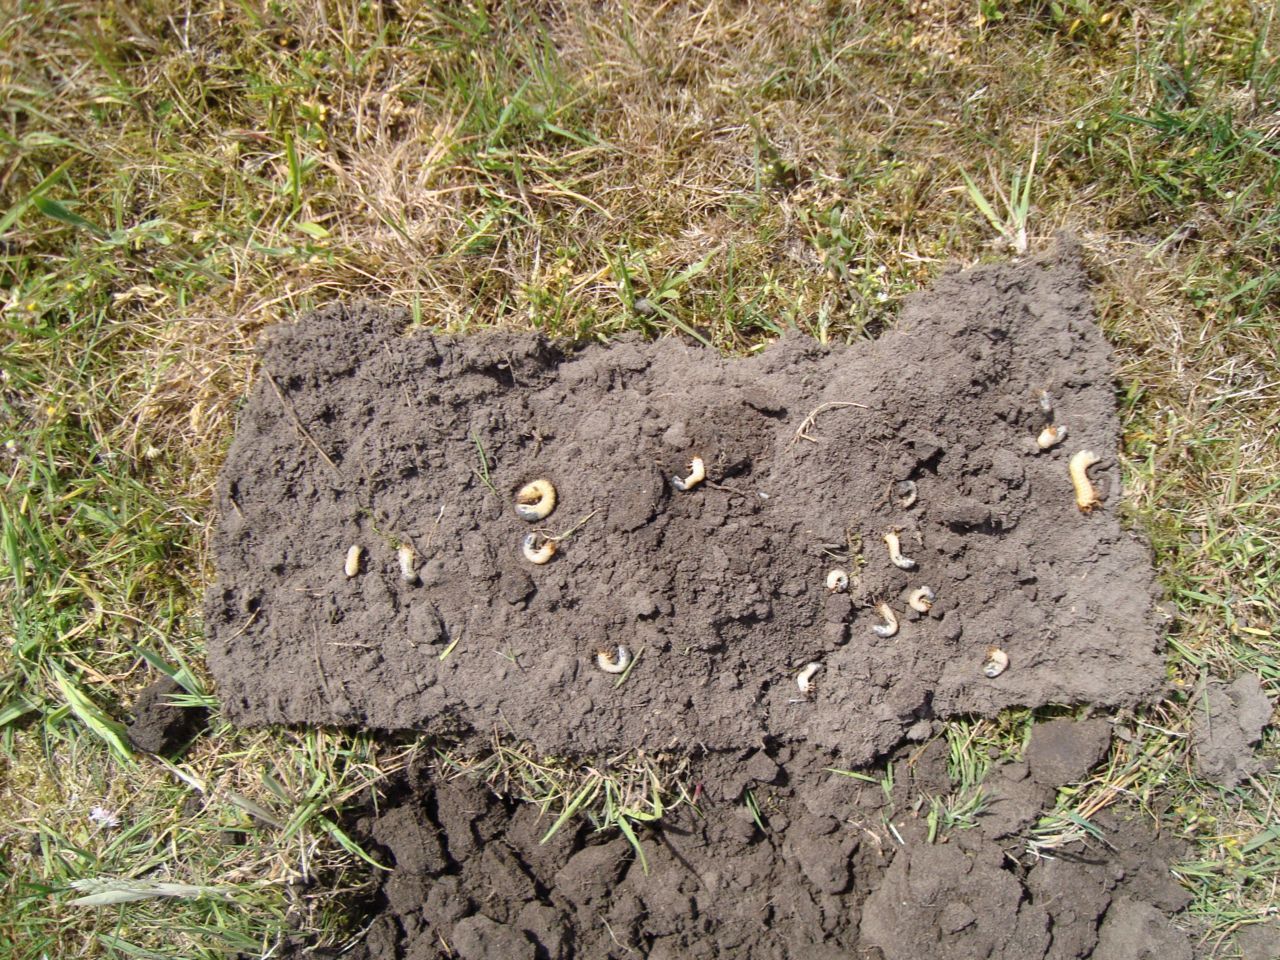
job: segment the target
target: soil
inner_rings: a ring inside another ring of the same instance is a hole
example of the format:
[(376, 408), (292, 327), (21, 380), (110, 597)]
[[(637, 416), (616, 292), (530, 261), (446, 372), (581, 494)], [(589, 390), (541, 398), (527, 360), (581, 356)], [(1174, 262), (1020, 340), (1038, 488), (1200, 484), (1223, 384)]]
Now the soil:
[(140, 692), (133, 708), (133, 718), (126, 730), (129, 741), (138, 750), (169, 756), (187, 744), (197, 733), (207, 718), (207, 710), (196, 707), (180, 707), (169, 702), (169, 697), (186, 692), (177, 682), (166, 676), (151, 683)]
[[(920, 783), (939, 785), (930, 767), (942, 741), (900, 752), (894, 791), (828, 772), (833, 757), (805, 745), (784, 745), (768, 757), (773, 782), (753, 785), (762, 810), (763, 829), (723, 780), (734, 764), (707, 764), (698, 812), (681, 806), (641, 836), (648, 872), (622, 837), (594, 835), (586, 824), (539, 843), (549, 824), (533, 805), (510, 804), (466, 777), (444, 782), (420, 768), (406, 775), (389, 806), (355, 826), (356, 833), (395, 869), (379, 884), (371, 927), (348, 958), (563, 960), (570, 958), (820, 958), (1050, 960), (1193, 957), (1190, 939), (1167, 918), (1187, 905), (1189, 896), (1171, 877), (1167, 863), (1182, 851), (1152, 834), (1146, 820), (1099, 816), (1101, 839), (1053, 851), (1051, 858), (1028, 858), (1023, 842), (998, 843), (980, 830), (944, 830), (939, 842), (929, 843), (925, 818), (930, 806)], [(1033, 780), (1051, 798), (1058, 784)]]
[[(300, 723), (427, 731), (478, 750), (497, 731), (542, 753), (586, 757), (642, 749), (691, 756), (694, 797), (639, 831), (643, 862), (624, 837), (576, 817), (544, 843), (550, 818), (471, 779), (421, 767), (406, 771), (377, 810), (348, 827), (393, 870), (378, 875), (371, 922), (346, 957), (566, 960), (573, 958), (1082, 958), (1193, 957), (1193, 946), (1169, 918), (1188, 902), (1167, 866), (1179, 852), (1140, 821), (1097, 816), (1102, 838), (1029, 858), (1026, 836), (1063, 784), (1084, 778), (1109, 752), (1106, 720), (1056, 720), (1036, 728), (1023, 761), (999, 765), (987, 778), (981, 815), (931, 838), (929, 823), (952, 789), (937, 718), (1054, 703), (1124, 707), (1155, 698), (1164, 685), (1149, 547), (1120, 525), (1113, 364), (1092, 316), (1077, 252), (1066, 240), (1050, 257), (950, 274), (907, 304), (897, 326), (874, 341), (833, 347), (793, 334), (738, 360), (673, 339), (578, 346), (512, 333), (450, 338), (407, 329), (408, 318), (372, 306), (328, 308), (267, 336), (259, 382), (246, 406), (217, 489), (216, 580), (206, 599), (210, 662), (228, 716), (241, 724)], [(1066, 460), (1079, 449), (1094, 450), (1100, 506), (1085, 514), (1076, 506)], [(514, 513), (514, 491), (536, 477), (555, 483), (556, 510), (533, 527)], [(831, 772), (888, 756), (899, 774), (890, 787)], [(526, 561), (520, 545), (532, 529), (557, 539), (558, 553), (544, 566)], [(621, 677), (598, 669), (596, 654), (626, 645), (635, 660)], [(1034, 438), (1050, 422), (1069, 426), (1069, 442), (1042, 452)], [(696, 456), (705, 460), (707, 481), (686, 491), (675, 486)], [(925, 614), (908, 608), (907, 593), (927, 584), (937, 597)], [(882, 536), (896, 530), (911, 569), (894, 565)], [(877, 637), (880, 603), (896, 611), (898, 633)], [(829, 592), (826, 573), (839, 566), (851, 576), (848, 592)], [(1008, 654), (1007, 671), (983, 675), (992, 646)], [(413, 548), (412, 576), (401, 576), (396, 549)], [(816, 662), (813, 689), (802, 691), (796, 675)], [(898, 503), (901, 482), (915, 484), (915, 502)], [(344, 569), (351, 546), (363, 549), (355, 569)]]
[(1212, 681), (1207, 684), (1194, 715), (1192, 738), (1197, 772), (1201, 778), (1229, 789), (1265, 769), (1263, 760), (1255, 755), (1254, 750), (1271, 718), (1272, 706), (1264, 692), (1259, 677), (1254, 674), (1243, 674), (1230, 684)]
[(1234, 938), (1243, 960), (1280, 960), (1280, 922), (1273, 920), (1242, 927), (1237, 931)]
[[(934, 718), (1053, 703), (1128, 706), (1157, 696), (1164, 680), (1149, 547), (1120, 524), (1113, 364), (1093, 317), (1077, 252), (1067, 243), (1045, 259), (952, 273), (907, 303), (897, 326), (874, 341), (826, 346), (794, 333), (740, 360), (672, 339), (574, 347), (519, 333), (448, 337), (404, 330), (409, 318), (372, 307), (331, 307), (268, 335), (261, 370), (218, 484), (214, 557), (219, 578), (206, 597), (209, 658), (227, 714), (240, 724), (318, 723), (484, 736), (496, 728), (549, 754), (588, 755), (631, 748), (729, 751), (799, 742), (833, 751), (845, 767), (868, 761), (910, 737), (927, 738)], [(513, 492), (532, 478), (549, 477), (559, 494), (554, 514), (532, 528), (514, 514)], [(1087, 515), (1076, 508), (1066, 460), (1085, 447), (1102, 457), (1091, 473), (1103, 503)], [(539, 567), (522, 558), (521, 541), (533, 528), (563, 537), (553, 561)], [(596, 668), (596, 653), (624, 643), (637, 658), (624, 682)], [(695, 456), (705, 459), (708, 481), (684, 493), (672, 486)], [(1068, 442), (1042, 453), (1034, 438), (1051, 421), (1069, 426)], [(890, 640), (872, 634), (881, 601), (895, 609), (901, 628)], [(895, 528), (915, 569), (892, 565), (882, 535)], [(923, 584), (937, 592), (929, 614), (911, 612), (905, 596)], [(1006, 651), (1010, 667), (992, 680), (981, 669), (990, 646)], [(405, 542), (416, 551), (415, 581), (401, 579), (395, 548)], [(829, 593), (824, 580), (833, 566), (851, 573), (848, 593)], [(808, 696), (798, 689), (796, 675), (810, 661), (823, 664)], [(908, 509), (896, 505), (895, 483), (914, 481), (919, 497)], [(352, 544), (364, 548), (358, 574), (346, 577), (343, 562)], [(796, 922), (800, 931), (834, 923), (819, 910)], [(481, 923), (467, 935), (481, 942), (492, 933)]]

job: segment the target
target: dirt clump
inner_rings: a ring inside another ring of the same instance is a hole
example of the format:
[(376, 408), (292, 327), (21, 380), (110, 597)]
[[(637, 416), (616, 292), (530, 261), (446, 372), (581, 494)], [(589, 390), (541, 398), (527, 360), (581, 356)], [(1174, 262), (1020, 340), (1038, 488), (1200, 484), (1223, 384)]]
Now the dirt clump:
[(1123, 898), (1113, 903), (1099, 932), (1096, 955), (1113, 960), (1192, 960), (1193, 953), (1185, 935), (1172, 926), (1167, 917), (1151, 905)]
[(1079, 780), (1106, 757), (1111, 741), (1110, 725), (1103, 719), (1076, 721), (1069, 718), (1060, 718), (1035, 725), (1026, 752), (1026, 758), (1031, 778), (1052, 788)]
[(1018, 878), (1002, 867), (1003, 851), (994, 844), (979, 847), (977, 851), (963, 849), (957, 844), (942, 845), (915, 845), (895, 855), (894, 861), (865, 905), (860, 932), (864, 939), (881, 950), (886, 960), (913, 960), (925, 956), (942, 960), (991, 956), (1044, 957), (1051, 941), (1049, 916), (1044, 907), (1025, 897)]
[(169, 698), (185, 691), (175, 680), (165, 676), (153, 682), (141, 691), (133, 707), (133, 718), (128, 724), (126, 730), (129, 741), (136, 749), (159, 755), (170, 755), (188, 742), (203, 725), (207, 717), (207, 710), (197, 707), (181, 707), (170, 702)]
[[(466, 735), (498, 728), (546, 753), (582, 755), (622, 748), (740, 750), (764, 743), (803, 742), (838, 750), (845, 764), (865, 762), (942, 716), (1052, 703), (1137, 704), (1162, 690), (1163, 674), (1149, 547), (1120, 526), (1113, 362), (1091, 315), (1086, 281), (1070, 245), (1043, 259), (949, 274), (907, 303), (897, 327), (871, 342), (826, 346), (794, 333), (741, 360), (672, 339), (570, 348), (530, 335), (439, 336), (402, 330), (408, 318), (371, 307), (330, 307), (268, 336), (261, 371), (217, 486), (216, 581), (206, 597), (209, 659), (228, 716), (243, 724), (324, 723)], [(1085, 447), (1103, 458), (1090, 474), (1103, 505), (1085, 515), (1075, 505), (1066, 460)], [(549, 478), (558, 496), (551, 516), (532, 525), (515, 515), (513, 493), (532, 478)], [(528, 562), (520, 547), (528, 534), (559, 538), (557, 555), (543, 566)], [(601, 671), (595, 657), (623, 643), (635, 659), (624, 679)], [(1069, 442), (1041, 451), (1035, 437), (1050, 422), (1069, 427)], [(1011, 665), (993, 680), (981, 670), (990, 647), (1004, 649)], [(685, 492), (672, 485), (701, 456), (708, 479)], [(909, 608), (908, 594), (927, 585), (937, 596), (927, 613)], [(848, 591), (830, 592), (825, 579), (833, 567), (849, 573)], [(889, 638), (875, 635), (886, 603), (899, 625)], [(896, 531), (904, 561), (895, 565), (883, 536)], [(806, 693), (796, 679), (808, 663), (820, 664)], [(398, 548), (411, 547), (410, 577), (402, 575)], [(361, 548), (351, 576), (343, 568), (350, 547)]]
[(1200, 777), (1229, 789), (1264, 769), (1263, 761), (1255, 755), (1253, 749), (1261, 740), (1263, 731), (1271, 720), (1272, 706), (1264, 692), (1259, 678), (1253, 674), (1243, 674), (1229, 684), (1212, 681), (1207, 684), (1203, 698), (1194, 715), (1192, 738), (1197, 771)]
[(1037, 725), (1028, 744), (1025, 761), (1003, 764), (989, 774), (984, 783), (985, 803), (977, 822), (980, 830), (992, 839), (1015, 836), (1031, 825), (1050, 801), (1058, 787), (1081, 779), (1106, 756), (1110, 743), (1110, 727), (1106, 721), (1099, 719), (1076, 721), (1069, 718), (1060, 718)]
[(1266, 922), (1242, 926), (1235, 934), (1235, 942), (1242, 955), (1242, 960), (1280, 960), (1280, 921), (1272, 920)]

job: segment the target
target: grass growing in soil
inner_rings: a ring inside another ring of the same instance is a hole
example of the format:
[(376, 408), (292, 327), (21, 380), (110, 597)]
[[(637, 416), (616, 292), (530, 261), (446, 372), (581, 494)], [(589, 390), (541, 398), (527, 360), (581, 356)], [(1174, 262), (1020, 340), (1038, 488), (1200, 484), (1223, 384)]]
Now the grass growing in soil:
[[(1195, 779), (1186, 736), (1204, 682), (1251, 670), (1280, 695), (1276, 623), (1280, 608), (1280, 272), (1280, 67), (1275, 7), (1233, 0), (1122, 5), (1082, 0), (769, 5), (584, 3), (209, 3), (0, 0), (0, 591), (0, 947), (6, 956), (203, 956), (264, 951), (289, 929), (338, 938), (340, 902), (368, 873), (337, 816), (416, 751), (335, 732), (239, 732), (219, 719), (203, 673), (199, 596), (208, 578), (209, 491), (253, 371), (252, 342), (263, 326), (340, 297), (404, 304), (424, 328), (458, 331), (499, 325), (602, 340), (628, 330), (691, 338), (734, 353), (754, 350), (790, 326), (829, 342), (861, 338), (892, 324), (899, 302), (944, 267), (1041, 249), (1059, 227), (1080, 235), (1095, 280), (1098, 314), (1119, 358), (1127, 516), (1153, 539), (1159, 573), (1177, 613), (1169, 648), (1170, 700), (1119, 722), (1125, 732), (1104, 768), (1061, 794), (1057, 811), (1028, 840), (1043, 850), (1088, 829), (1089, 817), (1110, 803), (1136, 804), (1196, 851), (1178, 873), (1195, 896), (1191, 917), (1209, 945), (1231, 957), (1230, 932), (1274, 915), (1280, 841), (1273, 817), (1280, 776), (1267, 773), (1232, 791)], [(157, 667), (214, 710), (212, 727), (176, 762), (131, 754), (119, 722)], [(550, 779), (512, 788), (534, 801), (575, 797), (598, 776), (599, 793), (579, 809), (654, 812), (645, 792), (608, 795), (637, 770), (622, 760), (607, 773), (548, 765)], [(1017, 754), (1032, 716), (952, 725), (953, 767), (972, 786), (988, 753)], [(75, 905), (87, 892), (119, 897), (143, 883), (143, 898), (102, 908)], [(937, 809), (963, 826), (971, 793)]]
[(586, 818), (597, 832), (616, 829), (629, 841), (642, 868), (647, 872), (647, 862), (639, 836), (641, 825), (661, 820), (666, 810), (679, 803), (697, 803), (682, 780), (690, 762), (688, 757), (657, 756), (652, 758), (630, 752), (589, 765), (536, 755), (529, 745), (505, 743), (496, 735), (491, 749), (481, 757), (447, 749), (437, 749), (436, 776), (447, 779), (463, 776), (481, 779), (498, 794), (536, 804), (549, 823), (541, 842), (548, 841), (577, 816)]

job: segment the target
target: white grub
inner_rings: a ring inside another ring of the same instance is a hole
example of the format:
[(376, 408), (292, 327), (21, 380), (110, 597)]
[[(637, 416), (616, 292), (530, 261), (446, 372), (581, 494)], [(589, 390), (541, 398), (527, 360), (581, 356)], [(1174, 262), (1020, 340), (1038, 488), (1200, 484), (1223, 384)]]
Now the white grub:
[(882, 638), (891, 638), (898, 632), (899, 626), (897, 616), (887, 603), (881, 602), (874, 608), (884, 623), (871, 626), (873, 633)]
[(890, 558), (894, 565), (900, 569), (907, 570), (915, 568), (916, 564), (914, 560), (904, 556), (901, 552), (900, 540), (896, 531), (892, 530), (885, 534), (883, 538), (888, 548)]
[(921, 586), (911, 592), (908, 596), (908, 604), (914, 610), (921, 613), (928, 613), (931, 609), (933, 602), (936, 598), (936, 594), (930, 586)]
[(1045, 427), (1040, 433), (1037, 438), (1037, 445), (1040, 450), (1048, 450), (1065, 440), (1068, 434), (1068, 428), (1064, 425), (1051, 425)]
[(689, 466), (689, 474), (686, 478), (672, 477), (672, 484), (677, 490), (683, 492), (689, 490), (703, 482), (706, 477), (704, 459), (695, 456), (691, 460)]
[(363, 555), (363, 548), (359, 545), (353, 545), (347, 550), (344, 567), (344, 571), (347, 578), (353, 578), (359, 574)]
[(1001, 675), (1009, 667), (1009, 657), (1002, 649), (992, 646), (987, 649), (986, 659), (983, 664), (982, 671), (987, 678), (993, 679)]
[(542, 520), (549, 516), (556, 506), (557, 498), (555, 488), (548, 479), (536, 479), (522, 486), (515, 495), (515, 509), (518, 516), (525, 521), (534, 522)]
[(894, 491), (895, 501), (898, 507), (902, 509), (907, 509), (914, 505), (917, 499), (917, 486), (915, 482), (910, 480), (898, 481), (894, 486)]
[(814, 677), (824, 666), (818, 662), (809, 662), (799, 673), (796, 679), (797, 685), (801, 694), (807, 697), (814, 690)]
[(525, 558), (530, 562), (537, 565), (547, 564), (557, 552), (557, 541), (539, 534), (532, 533), (523, 538), (522, 551)]
[(1081, 512), (1087, 514), (1102, 503), (1087, 474), (1088, 468), (1100, 462), (1100, 458), (1090, 450), (1081, 450), (1071, 457), (1068, 466), (1069, 474), (1074, 488), (1076, 504)]
[(826, 578), (826, 586), (828, 590), (833, 593), (841, 593), (847, 591), (849, 584), (849, 575), (842, 569), (836, 568), (829, 571)]
[(397, 548), (397, 555), (401, 578), (405, 583), (416, 584), (419, 580), (416, 565), (416, 554), (411, 544), (403, 543)]
[(613, 674), (622, 674), (632, 662), (632, 654), (626, 646), (619, 643), (613, 656), (607, 651), (601, 650), (596, 653), (596, 663), (599, 669), (606, 673)]
[(1054, 406), (1052, 397), (1047, 389), (1042, 389), (1039, 393), (1038, 397), (1039, 407), (1046, 416), (1052, 415)]

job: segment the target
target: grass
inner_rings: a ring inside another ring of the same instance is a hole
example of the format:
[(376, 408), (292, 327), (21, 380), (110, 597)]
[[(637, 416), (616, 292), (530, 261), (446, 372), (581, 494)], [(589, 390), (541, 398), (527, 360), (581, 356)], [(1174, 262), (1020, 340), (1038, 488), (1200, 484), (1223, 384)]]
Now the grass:
[(542, 815), (554, 817), (541, 842), (547, 842), (576, 817), (584, 817), (599, 832), (616, 829), (627, 839), (646, 874), (647, 860), (637, 832), (643, 824), (655, 822), (677, 803), (695, 804), (683, 780), (690, 758), (661, 755), (650, 758), (639, 754), (626, 753), (591, 764), (539, 756), (529, 745), (508, 743), (495, 736), (491, 749), (480, 756), (443, 748), (437, 749), (437, 775), (447, 779), (464, 776), (482, 780), (496, 793), (538, 806)]
[[(413, 750), (327, 732), (238, 732), (219, 717), (179, 762), (130, 755), (118, 725), (157, 663), (181, 679), (186, 696), (209, 703), (198, 602), (206, 581), (209, 490), (254, 370), (252, 344), (262, 327), (332, 299), (370, 297), (407, 307), (420, 326), (462, 332), (497, 325), (603, 340), (628, 330), (690, 338), (743, 354), (793, 326), (828, 342), (859, 339), (892, 324), (900, 301), (953, 261), (972, 262), (1043, 247), (1060, 227), (1082, 237), (1101, 321), (1119, 360), (1128, 520), (1151, 538), (1161, 579), (1177, 613), (1169, 648), (1170, 700), (1129, 718), (1105, 768), (1069, 790), (1029, 841), (1045, 850), (1083, 830), (1102, 805), (1128, 802), (1195, 845), (1181, 873), (1208, 943), (1231, 957), (1230, 931), (1274, 913), (1276, 774), (1229, 792), (1196, 779), (1185, 737), (1201, 683), (1249, 669), (1279, 695), (1278, 621), (1280, 244), (1280, 69), (1274, 8), (1235, 0), (1127, 5), (999, 0), (799, 5), (778, 16), (766, 5), (557, 5), (395, 3), (90, 4), (85, 0), (0, 0), (0, 632), (0, 947), (10, 957), (199, 955), (261, 951), (285, 928), (336, 936), (338, 900), (369, 873), (337, 826), (340, 813)], [(527, 789), (558, 817), (580, 793), (579, 811), (636, 831), (658, 806), (624, 760), (593, 772), (562, 765)], [(984, 751), (1017, 755), (1032, 715), (952, 726), (953, 770), (976, 784)], [(97, 908), (72, 905), (86, 881), (181, 884), (196, 891)], [(86, 819), (96, 804), (120, 817), (116, 828)], [(963, 821), (967, 799), (938, 811)]]
[(967, 173), (962, 173), (968, 195), (974, 205), (1003, 239), (1011, 252), (1019, 256), (1026, 255), (1028, 248), (1027, 228), (1031, 210), (1031, 199), (1039, 144), (1033, 147), (1026, 173), (1014, 170), (1008, 192), (1002, 190), (993, 173), (992, 178), (993, 187), (1004, 209), (1002, 215)]

